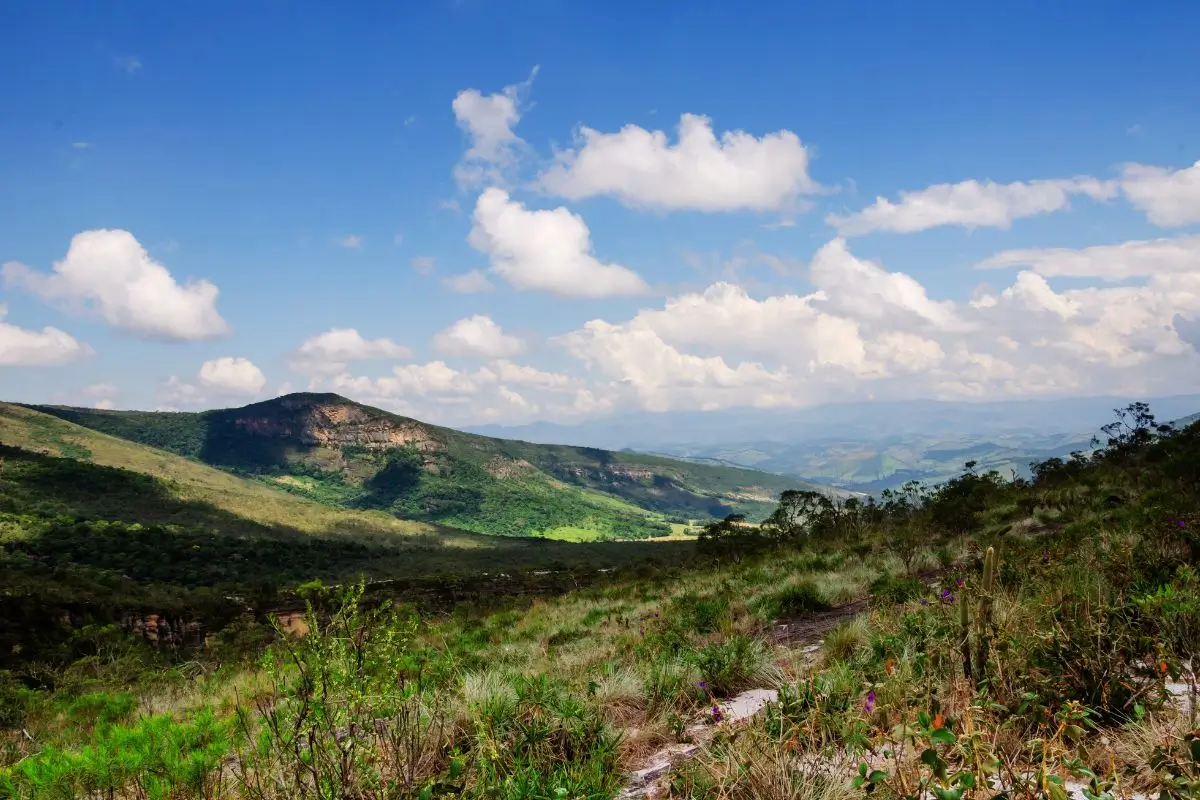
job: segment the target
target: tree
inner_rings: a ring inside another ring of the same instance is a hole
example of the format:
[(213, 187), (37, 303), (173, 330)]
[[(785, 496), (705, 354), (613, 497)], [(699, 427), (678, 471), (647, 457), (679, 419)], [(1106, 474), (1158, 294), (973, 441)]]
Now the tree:
[(718, 557), (730, 557), (736, 563), (740, 562), (743, 556), (763, 548), (768, 542), (758, 527), (746, 523), (744, 514), (730, 514), (722, 520), (711, 523), (702, 530), (698, 538), (698, 548), (701, 553)]
[(764, 523), (764, 527), (769, 535), (778, 540), (796, 540), (812, 533), (821, 517), (833, 510), (833, 502), (827, 497), (817, 492), (800, 490), (786, 490), (780, 496), (779, 506)]

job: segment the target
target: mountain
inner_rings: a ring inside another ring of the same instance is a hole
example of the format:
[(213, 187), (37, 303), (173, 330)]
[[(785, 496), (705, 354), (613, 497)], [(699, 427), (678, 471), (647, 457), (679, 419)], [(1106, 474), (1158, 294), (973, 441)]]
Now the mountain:
[[(860, 403), (795, 410), (761, 410), (734, 415), (729, 412), (640, 415), (570, 426), (541, 423), (515, 428), (477, 429), (550, 441), (565, 438), (723, 465), (738, 465), (811, 480), (848, 491), (874, 493), (914, 480), (934, 485), (961, 473), (966, 460), (977, 461), (977, 468), (1028, 477), (1030, 463), (1089, 449), (1101, 426), (1112, 420), (1112, 410), (1129, 404), (1130, 398), (1091, 397), (991, 402), (918, 402)], [(1159, 419), (1174, 419), (1200, 408), (1200, 395), (1153, 398), (1146, 401)]]
[(993, 437), (1010, 434), (1052, 436), (1065, 433), (1090, 435), (1112, 419), (1112, 411), (1138, 399), (1148, 403), (1159, 419), (1172, 419), (1188, 415), (1200, 408), (1200, 394), (1147, 398), (1112, 396), (992, 401), (947, 401), (919, 400), (841, 403), (798, 409), (740, 409), (704, 412), (641, 412), (593, 420), (571, 425), (540, 422), (517, 426), (486, 425), (467, 428), (478, 434), (524, 439), (545, 443), (572, 443), (617, 450), (674, 452), (679, 445), (721, 445), (768, 441), (796, 444), (834, 440), (878, 443), (891, 437), (923, 436), (932, 438)]
[(658, 456), (491, 438), (431, 425), (329, 394), (298, 393), (239, 408), (194, 413), (113, 411), (54, 406), (29, 406), (34, 410), (124, 439), (164, 450), (335, 507), (384, 510), (404, 519), (438, 523), (473, 532), (519, 536), (539, 533), (552, 538), (647, 538), (670, 534), (671, 526), (738, 512), (759, 519), (770, 513), (780, 492), (794, 488), (822, 489), (805, 481), (741, 467), (690, 462)]
[(263, 481), (236, 476), (178, 455), (113, 437), (28, 408), (0, 403), (0, 677), (8, 665), (31, 657), (60, 655), (79, 643), (76, 628), (150, 618), (178, 633), (219, 629), (251, 606), (260, 613), (285, 601), (289, 589), (315, 579), (335, 583), (366, 578), (393, 581), (390, 588), (411, 598), (450, 603), (469, 597), (482, 601), (496, 593), (552, 591), (618, 566), (684, 563), (695, 549), (691, 542), (566, 542), (482, 535), (419, 521), (402, 520), (381, 511), (333, 508), (275, 488)]

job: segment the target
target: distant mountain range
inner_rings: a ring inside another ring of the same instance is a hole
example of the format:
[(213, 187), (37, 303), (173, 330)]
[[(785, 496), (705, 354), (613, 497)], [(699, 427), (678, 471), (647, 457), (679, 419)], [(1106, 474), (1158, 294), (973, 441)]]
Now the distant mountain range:
[(759, 520), (771, 512), (780, 493), (788, 489), (831, 490), (797, 478), (729, 465), (697, 463), (663, 456), (612, 452), (598, 448), (538, 444), (487, 437), (422, 423), (331, 394), (297, 393), (239, 408), (194, 413), (114, 411), (57, 406), (26, 407), (119, 438), (167, 451), (333, 507), (385, 510), (399, 517), (480, 533), (589, 540), (599, 538), (639, 539), (667, 535), (692, 520), (706, 520), (737, 512)]
[[(747, 466), (794, 476), (851, 491), (873, 493), (915, 479), (934, 484), (959, 474), (967, 460), (977, 461), (978, 468), (1028, 475), (1029, 463), (1087, 448), (1100, 427), (1113, 419), (1113, 410), (1127, 405), (1133, 400), (1116, 396), (976, 403), (964, 402), (912, 401), (821, 406), (802, 410), (747, 410), (695, 413), (636, 414), (572, 425), (541, 423), (516, 427), (482, 426), (471, 428), (474, 432), (524, 438), (539, 442), (576, 441), (595, 446), (663, 454), (715, 464)], [(1146, 399), (1159, 420), (1179, 419), (1200, 409), (1200, 394)]]

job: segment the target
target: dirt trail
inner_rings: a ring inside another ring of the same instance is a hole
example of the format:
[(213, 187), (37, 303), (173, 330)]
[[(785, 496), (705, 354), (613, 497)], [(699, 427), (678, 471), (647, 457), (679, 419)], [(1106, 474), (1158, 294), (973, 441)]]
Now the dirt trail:
[[(724, 722), (715, 724), (710, 720), (697, 723), (686, 730), (693, 742), (670, 745), (644, 760), (629, 774), (629, 782), (618, 798), (624, 800), (665, 796), (665, 784), (674, 765), (681, 761), (692, 758), (711, 739), (718, 727), (742, 724), (750, 720), (778, 695), (774, 690), (753, 689), (720, 704)], [(814, 656), (827, 633), (868, 608), (870, 597), (834, 608), (777, 621), (767, 637), (771, 643), (793, 649), (802, 649)], [(946, 573), (948, 569), (938, 569), (920, 573), (917, 578), (932, 585)]]

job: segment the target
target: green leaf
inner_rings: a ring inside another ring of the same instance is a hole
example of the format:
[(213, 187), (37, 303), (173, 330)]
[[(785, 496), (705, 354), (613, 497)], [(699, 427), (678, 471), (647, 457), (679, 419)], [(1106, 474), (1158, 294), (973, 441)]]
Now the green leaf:
[(950, 730), (946, 728), (940, 728), (933, 731), (930, 735), (931, 741), (942, 744), (951, 745), (956, 741), (956, 735)]

